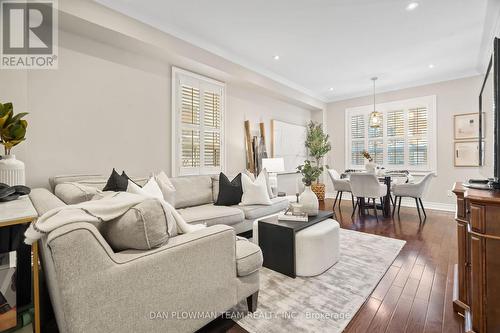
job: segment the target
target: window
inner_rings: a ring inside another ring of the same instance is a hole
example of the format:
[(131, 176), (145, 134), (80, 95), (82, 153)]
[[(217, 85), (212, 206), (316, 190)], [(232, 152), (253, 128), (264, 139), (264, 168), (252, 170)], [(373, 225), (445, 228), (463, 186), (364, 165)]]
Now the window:
[(377, 110), (382, 113), (382, 126), (378, 128), (370, 128), (368, 124), (369, 114), (374, 109), (372, 105), (361, 107), (346, 109), (346, 142), (347, 146), (346, 155), (346, 168), (358, 169), (363, 168), (365, 161), (362, 155), (362, 150), (367, 150), (377, 164), (393, 170), (405, 169), (419, 172), (436, 171), (435, 112), (436, 114), (435, 95), (402, 101), (377, 104)]
[(172, 126), (173, 158), (172, 167), (174, 175), (216, 174), (224, 170), (224, 114), (225, 84), (220, 82), (173, 67), (172, 74), (173, 79), (172, 86)]

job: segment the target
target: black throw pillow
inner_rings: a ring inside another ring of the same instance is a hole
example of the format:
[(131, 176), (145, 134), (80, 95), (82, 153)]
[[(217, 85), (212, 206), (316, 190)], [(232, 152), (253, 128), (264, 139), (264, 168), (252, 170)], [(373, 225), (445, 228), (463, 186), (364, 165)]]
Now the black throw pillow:
[(113, 191), (117, 192), (122, 191), (126, 191), (128, 186), (128, 181), (129, 177), (123, 171), (121, 175), (117, 173), (115, 169), (113, 167), (113, 170), (104, 188), (103, 187), (103, 191)]
[(219, 192), (217, 200), (215, 205), (224, 206), (228, 206), (240, 204), (243, 193), (241, 178), (241, 173), (236, 176), (231, 182), (225, 174), (221, 172), (219, 178)]

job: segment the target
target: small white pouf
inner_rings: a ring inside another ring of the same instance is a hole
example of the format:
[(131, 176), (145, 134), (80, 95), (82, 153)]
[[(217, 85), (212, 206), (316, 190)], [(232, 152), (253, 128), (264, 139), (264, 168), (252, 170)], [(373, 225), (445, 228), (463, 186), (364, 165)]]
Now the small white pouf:
[(340, 226), (338, 222), (332, 219), (328, 219), (298, 232), (295, 239), (296, 265), (296, 276), (315, 276), (324, 272), (332, 266), (338, 261), (340, 256), (339, 237), (339, 232)]

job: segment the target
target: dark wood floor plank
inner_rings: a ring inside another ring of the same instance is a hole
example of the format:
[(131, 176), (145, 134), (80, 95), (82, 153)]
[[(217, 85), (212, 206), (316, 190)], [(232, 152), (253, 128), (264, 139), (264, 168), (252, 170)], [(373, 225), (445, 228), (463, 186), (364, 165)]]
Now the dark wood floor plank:
[(376, 333), (380, 332), (381, 333), (385, 331), (399, 300), (399, 298), (403, 289), (400, 287), (393, 285), (389, 290), (386, 295), (379, 308), (375, 316), (372, 320), (368, 329), (367, 332)]
[(409, 333), (419, 333), (423, 332), (427, 311), (428, 301), (416, 298), (413, 301), (413, 302), (409, 317), (408, 317), (406, 329), (404, 332)]
[(370, 297), (358, 312), (355, 318), (349, 324), (344, 333), (363, 333), (367, 332), (369, 326), (373, 318), (377, 312), (380, 306), (381, 301)]
[(435, 271), (435, 267), (433, 264), (429, 264), (427, 265), (426, 265), (422, 274), (421, 277), (418, 289), (416, 294), (415, 297), (424, 300), (428, 300), (430, 295), (431, 290), (434, 278)]
[(427, 311), (426, 321), (424, 331), (426, 333), (441, 333), (443, 326), (443, 317), (444, 307), (446, 288), (446, 275), (440, 274), (436, 271), (434, 278), (430, 296), (429, 301), (429, 305)]
[(402, 294), (392, 317), (387, 328), (386, 333), (400, 333), (405, 331), (406, 326), (409, 315), (412, 307), (413, 301), (413, 297)]
[(375, 290), (372, 293), (371, 297), (372, 297), (381, 301), (383, 300), (388, 291), (392, 285), (394, 280), (398, 273), (400, 269), (400, 268), (395, 266), (391, 266), (377, 286)]

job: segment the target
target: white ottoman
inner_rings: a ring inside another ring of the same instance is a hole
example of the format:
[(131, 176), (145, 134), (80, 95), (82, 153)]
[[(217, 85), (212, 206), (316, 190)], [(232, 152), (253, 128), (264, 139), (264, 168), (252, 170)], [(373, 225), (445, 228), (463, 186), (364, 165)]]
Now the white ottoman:
[(296, 276), (313, 276), (318, 275), (324, 272), (332, 266), (338, 261), (340, 256), (339, 245), (339, 231), (340, 227), (338, 222), (332, 219), (328, 219), (296, 233), (295, 239), (296, 271)]

